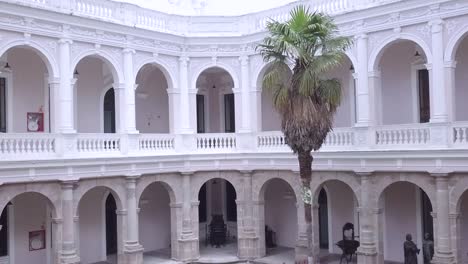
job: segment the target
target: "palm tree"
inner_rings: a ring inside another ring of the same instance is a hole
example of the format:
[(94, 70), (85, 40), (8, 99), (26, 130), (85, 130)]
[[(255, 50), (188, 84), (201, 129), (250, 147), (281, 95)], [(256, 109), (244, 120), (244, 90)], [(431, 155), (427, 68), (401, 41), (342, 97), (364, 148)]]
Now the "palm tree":
[[(312, 152), (320, 149), (328, 133), (332, 128), (334, 114), (341, 101), (341, 85), (337, 79), (324, 79), (326, 73), (341, 63), (347, 49), (351, 43), (350, 38), (337, 36), (338, 32), (337, 27), (329, 16), (313, 12), (301, 5), (291, 11), (289, 20), (285, 22), (271, 21), (267, 23), (268, 35), (257, 48), (264, 60), (271, 63), (270, 69), (263, 79), (263, 87), (272, 90), (274, 105), (282, 118), (281, 128), (286, 142), (298, 157), (307, 231), (308, 255), (312, 257), (312, 220), (311, 209), (312, 201), (310, 187), (312, 172)], [(289, 65), (293, 69), (291, 75)]]

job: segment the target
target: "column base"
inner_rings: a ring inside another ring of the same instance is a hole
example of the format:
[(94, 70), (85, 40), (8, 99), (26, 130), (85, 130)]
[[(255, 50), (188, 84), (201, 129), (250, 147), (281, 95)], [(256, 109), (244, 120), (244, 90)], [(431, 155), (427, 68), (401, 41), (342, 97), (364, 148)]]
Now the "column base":
[(307, 239), (299, 239), (296, 244), (295, 249), (295, 264), (318, 264), (319, 262), (319, 249), (313, 249), (308, 247), (308, 243)]
[(254, 236), (250, 236), (246, 237), (243, 237), (238, 239), (238, 257), (241, 259), (252, 260), (260, 257), (260, 253), (259, 255), (260, 250), (258, 241), (259, 241), (258, 237)]
[(378, 253), (376, 248), (365, 248), (359, 247), (357, 253), (357, 263), (360, 264), (375, 264), (379, 263), (380, 264), (384, 264), (378, 256)]
[(124, 245), (124, 252), (119, 257), (119, 264), (143, 264), (143, 254), (144, 248), (138, 243), (128, 243)]
[(71, 251), (69, 252), (61, 252), (60, 255), (60, 264), (78, 264), (80, 263), (80, 259), (76, 252), (77, 251)]
[(456, 263), (455, 259), (453, 255), (449, 253), (442, 254), (438, 253), (440, 254), (436, 254), (431, 262), (431, 263), (436, 264), (454, 264)]
[(186, 239), (179, 239), (178, 241), (178, 245), (179, 249), (177, 259), (179, 261), (185, 262), (194, 261), (200, 258), (199, 247), (199, 242), (198, 238), (188, 238)]

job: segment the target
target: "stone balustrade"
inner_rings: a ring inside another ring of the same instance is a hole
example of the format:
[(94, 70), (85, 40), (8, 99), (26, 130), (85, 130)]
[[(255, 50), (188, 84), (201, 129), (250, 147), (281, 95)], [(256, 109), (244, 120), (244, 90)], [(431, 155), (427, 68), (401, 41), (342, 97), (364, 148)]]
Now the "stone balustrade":
[[(158, 11), (146, 9), (132, 4), (117, 2), (109, 0), (3, 0), (6, 2), (38, 8), (111, 22), (129, 26), (136, 27), (162, 32), (185, 36), (196, 35), (200, 35), (208, 32), (206, 29), (208, 17), (192, 17), (177, 15), (171, 15)], [(242, 35), (255, 33), (264, 31), (268, 21), (272, 19), (280, 21), (284, 21), (288, 19), (290, 10), (299, 4), (307, 4), (312, 10), (325, 13), (330, 15), (334, 15), (372, 7), (400, 1), (403, 0), (306, 0), (293, 3), (280, 7), (264, 11), (233, 17), (225, 17), (217, 16), (209, 20), (210, 32), (226, 32), (227, 28), (230, 34), (235, 35)]]
[[(267, 153), (291, 153), (283, 134), (279, 130), (270, 132), (247, 133), (217, 133), (195, 134), (115, 134), (93, 133), (63, 134), (33, 133), (6, 133), (0, 134), (0, 157), (1, 161), (10, 160), (22, 160), (51, 159), (65, 157), (91, 157), (139, 156), (177, 154), (205, 154), (254, 153), (258, 152)], [(421, 150), (421, 145), (426, 150), (431, 148), (438, 149), (466, 148), (468, 144), (468, 123), (454, 123), (446, 126), (445, 130), (449, 132), (445, 138), (438, 134), (435, 138), (440, 138), (440, 142), (434, 142), (431, 136), (433, 124), (394, 125), (364, 128), (337, 128), (330, 132), (319, 152), (366, 151), (405, 150)], [(365, 140), (360, 139), (364, 135), (371, 135)]]

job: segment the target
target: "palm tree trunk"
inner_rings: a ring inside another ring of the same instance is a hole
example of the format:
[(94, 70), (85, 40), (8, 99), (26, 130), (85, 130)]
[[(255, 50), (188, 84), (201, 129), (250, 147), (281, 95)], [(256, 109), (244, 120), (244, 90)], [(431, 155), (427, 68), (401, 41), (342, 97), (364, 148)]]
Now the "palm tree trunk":
[[(298, 157), (300, 172), (300, 176), (302, 184), (304, 190), (308, 190), (310, 187), (311, 178), (312, 174), (312, 164), (313, 158), (310, 151), (306, 151), (298, 153)], [(303, 200), (304, 204), (304, 214), (305, 218), (306, 230), (308, 250), (308, 257), (312, 257), (313, 252), (312, 249), (312, 207), (313, 199), (310, 204), (305, 200)]]

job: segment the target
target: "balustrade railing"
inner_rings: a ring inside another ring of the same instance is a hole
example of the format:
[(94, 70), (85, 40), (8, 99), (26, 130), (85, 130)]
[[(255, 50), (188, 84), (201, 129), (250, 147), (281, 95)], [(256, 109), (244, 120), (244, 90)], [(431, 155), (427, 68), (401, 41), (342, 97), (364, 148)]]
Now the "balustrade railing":
[(36, 154), (39, 156), (44, 155), (50, 154), (54, 154), (56, 150), (56, 134), (33, 134), (19, 133), (17, 134), (0, 134), (0, 154), (10, 156), (16, 156), (21, 155), (28, 156)]
[(121, 143), (120, 136), (116, 134), (78, 134), (77, 141), (77, 151), (83, 153), (99, 153), (112, 152), (116, 152), (120, 151), (121, 147)]
[(417, 145), (424, 145), (430, 143), (430, 129), (428, 124), (414, 124), (410, 125), (402, 125), (384, 126), (376, 128), (375, 133), (375, 144), (379, 146)]
[[(222, 133), (215, 133), (184, 135), (166, 134), (141, 134), (137, 135), (93, 133), (76, 134), (20, 133), (0, 133), (0, 160), (35, 159), (69, 157), (76, 155), (82, 157), (107, 156), (113, 157), (130, 154), (134, 156), (177, 154), (213, 153), (272, 152), (291, 152), (281, 131), (271, 131), (248, 134)], [(468, 148), (468, 122), (466, 123), (454, 123), (441, 128), (439, 124), (424, 124), (396, 125), (364, 128), (337, 128), (329, 133), (320, 151), (374, 151), (391, 149), (396, 150), (412, 150), (424, 148)], [(446, 136), (452, 141), (445, 141)]]
[(452, 130), (452, 134), (453, 144), (456, 145), (461, 145), (465, 144), (468, 145), (468, 123), (456, 123), (458, 124), (454, 124)]
[[(194, 27), (190, 25), (206, 25), (204, 18), (195, 16), (191, 17), (178, 15), (171, 15), (161, 12), (144, 8), (131, 4), (107, 0), (1, 0), (4, 2), (29, 6), (70, 14), (104, 20), (126, 25), (131, 26), (139, 27), (162, 32), (169, 32), (181, 35), (207, 33), (206, 26)], [(233, 27), (232, 34), (236, 35), (247, 32), (252, 33), (265, 30), (266, 23), (270, 20), (284, 21), (288, 19), (290, 10), (295, 6), (304, 2), (292, 3), (281, 7), (249, 14), (237, 16), (239, 24), (247, 25), (246, 28), (239, 28)], [(403, 1), (401, 0), (310, 0), (305, 3), (313, 10), (321, 12), (331, 15), (367, 8), (392, 2)], [(232, 21), (232, 17), (220, 17), (215, 21), (209, 24), (213, 32), (226, 32), (226, 24)], [(170, 22), (171, 28), (168, 27)], [(186, 32), (190, 28), (190, 32)]]
[(352, 129), (348, 128), (345, 129), (341, 128), (340, 128), (330, 131), (326, 138), (324, 143), (324, 147), (338, 147), (353, 146), (354, 144), (354, 133)]
[(175, 143), (174, 145), (175, 138), (173, 135), (167, 134), (141, 134), (139, 137), (139, 150), (141, 151), (152, 152), (161, 152), (170, 151), (175, 149)]
[(237, 144), (236, 135), (227, 133), (209, 133), (205, 134), (197, 134), (196, 137), (197, 146), (197, 150), (208, 151), (228, 150), (232, 150), (236, 149)]

